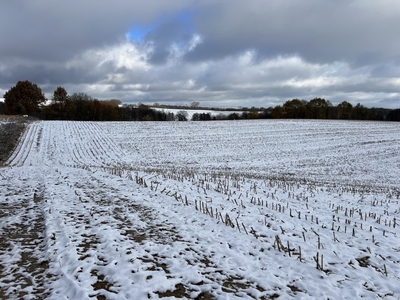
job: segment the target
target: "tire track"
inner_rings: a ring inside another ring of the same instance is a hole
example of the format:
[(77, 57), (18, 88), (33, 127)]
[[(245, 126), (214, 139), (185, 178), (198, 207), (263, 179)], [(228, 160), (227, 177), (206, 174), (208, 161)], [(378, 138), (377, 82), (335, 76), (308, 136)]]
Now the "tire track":
[[(46, 298), (50, 295), (49, 284), (52, 276), (49, 272), (49, 263), (46, 257), (46, 243), (44, 238), (45, 226), (45, 222), (42, 210), (45, 192), (44, 185), (30, 186), (28, 181), (27, 185), (22, 186), (15, 183), (13, 179), (8, 178), (8, 184), (1, 183), (6, 187), (7, 192), (5, 200), (1, 202), (0, 219), (0, 229), (2, 237), (0, 241), (0, 287), (0, 299), (42, 299)], [(13, 176), (12, 173), (7, 176)]]

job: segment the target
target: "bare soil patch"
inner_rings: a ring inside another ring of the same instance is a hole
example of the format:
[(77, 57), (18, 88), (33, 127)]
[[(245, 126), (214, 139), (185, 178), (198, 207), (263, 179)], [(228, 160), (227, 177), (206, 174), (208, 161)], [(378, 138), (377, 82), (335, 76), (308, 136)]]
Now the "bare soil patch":
[(25, 118), (20, 116), (13, 116), (1, 115), (0, 118), (0, 166), (3, 166), (8, 157), (9, 157), (17, 145), (19, 140), (27, 125), (33, 119), (29, 118)]

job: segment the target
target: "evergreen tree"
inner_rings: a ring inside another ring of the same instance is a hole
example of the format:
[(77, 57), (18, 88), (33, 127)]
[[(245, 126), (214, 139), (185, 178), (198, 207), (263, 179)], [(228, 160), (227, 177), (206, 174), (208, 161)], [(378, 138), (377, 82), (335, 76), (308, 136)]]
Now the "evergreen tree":
[(26, 114), (30, 115), (36, 113), (40, 104), (46, 101), (45, 97), (41, 90), (37, 85), (32, 83), (28, 81), (19, 81), (18, 83), (4, 94), (5, 104), (5, 114)]

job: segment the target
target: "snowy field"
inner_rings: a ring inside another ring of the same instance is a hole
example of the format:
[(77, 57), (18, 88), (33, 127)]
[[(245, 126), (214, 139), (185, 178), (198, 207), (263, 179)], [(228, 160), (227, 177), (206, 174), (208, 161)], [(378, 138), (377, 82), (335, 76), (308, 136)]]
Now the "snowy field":
[(190, 122), (36, 122), (30, 124), (16, 149), (0, 172), (0, 299), (173, 299), (177, 298), (220, 299), (400, 299), (400, 124), (384, 122), (302, 121), (259, 120), (255, 121)]

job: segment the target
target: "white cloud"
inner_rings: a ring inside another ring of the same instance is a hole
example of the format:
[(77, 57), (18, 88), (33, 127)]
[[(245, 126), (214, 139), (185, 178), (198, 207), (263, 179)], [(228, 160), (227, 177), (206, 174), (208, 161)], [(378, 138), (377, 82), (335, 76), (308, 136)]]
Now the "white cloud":
[(110, 47), (87, 50), (81, 55), (75, 57), (66, 63), (66, 68), (87, 68), (110, 69), (117, 70), (123, 68), (134, 70), (148, 71), (150, 67), (146, 60), (147, 60), (147, 55), (152, 49), (148, 49), (140, 51), (134, 43), (127, 41), (126, 42), (116, 45)]
[[(276, 105), (277, 101), (283, 102), (290, 99), (299, 98), (310, 100), (315, 97), (333, 95), (333, 101), (341, 101), (346, 100), (355, 102), (357, 97), (367, 105), (378, 103), (378, 97), (395, 97), (397, 94), (363, 93), (357, 89), (367, 81), (372, 86), (377, 87), (383, 83), (378, 80), (373, 80), (366, 69), (351, 69), (350, 65), (344, 62), (337, 62), (321, 64), (308, 62), (297, 55), (268, 58), (259, 58), (256, 50), (250, 50), (217, 60), (202, 62), (185, 61), (184, 55), (191, 50), (192, 39), (185, 44), (180, 45), (178, 54), (172, 51), (169, 59), (165, 64), (157, 65), (150, 64), (148, 58), (152, 48), (130, 41), (125, 41), (116, 46), (112, 46), (94, 50), (89, 50), (80, 56), (76, 57), (67, 64), (69, 68), (79, 68), (79, 72), (84, 72), (89, 68), (91, 73), (99, 74), (100, 79), (95, 83), (80, 87), (100, 98), (111, 98), (113, 94), (117, 94), (123, 101), (148, 102), (164, 102), (184, 103), (195, 101), (205, 101), (221, 106), (228, 106), (234, 103), (238, 106), (251, 106), (251, 102), (264, 106)], [(395, 85), (399, 82), (398, 78), (387, 79), (384, 85)]]

